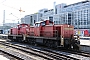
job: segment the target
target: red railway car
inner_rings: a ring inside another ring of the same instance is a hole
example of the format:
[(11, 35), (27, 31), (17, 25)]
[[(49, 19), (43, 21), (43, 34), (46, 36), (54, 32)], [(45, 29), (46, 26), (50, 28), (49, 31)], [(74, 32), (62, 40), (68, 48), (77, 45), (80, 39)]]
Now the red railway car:
[[(11, 34), (9, 35), (8, 34), (8, 39), (15, 41), (22, 41), (23, 42), (24, 41), (31, 44), (36, 45), (37, 45), (37, 44), (46, 46), (55, 48), (58, 47), (64, 47), (68, 49), (72, 49), (70, 48), (74, 49), (79, 49), (80, 41), (79, 42), (79, 37), (77, 36), (78, 37), (74, 37), (74, 27), (71, 25), (64, 24), (60, 25), (54, 25), (54, 23), (53, 22), (49, 20), (44, 20), (46, 21), (42, 21), (36, 22), (34, 27), (32, 27), (27, 24), (22, 24), (18, 25), (18, 26), (15, 30), (15, 27), (14, 29), (12, 27), (11, 32), (10, 30)], [(19, 33), (13, 34), (12, 35), (13, 32), (14, 30), (16, 31)], [(12, 32), (12, 28), (13, 29), (13, 30)], [(72, 47), (73, 45), (73, 48)]]
[(34, 28), (35, 30), (34, 26), (31, 26), (29, 30), (29, 35), (31, 36), (35, 36), (35, 32)]
[(13, 35), (17, 35), (18, 33), (18, 29), (16, 28), (12, 28), (10, 31), (11, 34)]
[(84, 36), (89, 36), (89, 34), (88, 30), (85, 30), (84, 32)]

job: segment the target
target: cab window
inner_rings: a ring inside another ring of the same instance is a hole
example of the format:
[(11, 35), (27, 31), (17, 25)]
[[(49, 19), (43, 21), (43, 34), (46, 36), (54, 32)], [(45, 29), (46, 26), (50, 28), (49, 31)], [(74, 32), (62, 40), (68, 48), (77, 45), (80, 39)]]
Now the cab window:
[(22, 25), (19, 25), (19, 28), (22, 28)]
[(45, 22), (41, 22), (41, 26), (45, 26)]
[(39, 23), (34, 26), (38, 27), (40, 26), (40, 23)]

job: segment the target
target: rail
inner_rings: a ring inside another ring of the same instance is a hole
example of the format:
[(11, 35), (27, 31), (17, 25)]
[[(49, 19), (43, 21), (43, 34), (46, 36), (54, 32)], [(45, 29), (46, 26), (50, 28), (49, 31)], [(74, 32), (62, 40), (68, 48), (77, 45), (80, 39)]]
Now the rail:
[[(70, 59), (75, 60), (76, 58), (71, 57), (63, 55), (64, 54), (57, 54), (57, 53), (46, 50), (45, 49), (43, 50), (34, 49), (29, 47), (28, 49), (28, 47), (24, 47), (19, 45), (15, 45), (10, 43), (11, 44), (7, 43), (1, 43), (3, 44), (10, 47), (21, 50), (22, 51), (32, 54), (42, 57), (46, 59), (52, 59), (59, 60), (66, 59), (64, 60)], [(77, 58), (77, 60), (78, 60), (78, 59)]]

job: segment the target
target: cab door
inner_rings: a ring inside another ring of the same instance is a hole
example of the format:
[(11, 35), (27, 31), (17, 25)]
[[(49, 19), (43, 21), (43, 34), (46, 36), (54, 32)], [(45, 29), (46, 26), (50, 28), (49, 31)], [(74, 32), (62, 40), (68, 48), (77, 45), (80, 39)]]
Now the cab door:
[(40, 36), (40, 23), (38, 23), (35, 25), (35, 28), (34, 33), (35, 31), (35, 36)]

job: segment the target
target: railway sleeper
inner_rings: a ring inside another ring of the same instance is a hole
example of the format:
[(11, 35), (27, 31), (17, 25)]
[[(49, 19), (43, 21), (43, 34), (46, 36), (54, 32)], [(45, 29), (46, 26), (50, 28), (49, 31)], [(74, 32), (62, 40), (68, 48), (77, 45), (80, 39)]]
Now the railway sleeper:
[(35, 38), (26, 37), (26, 42), (30, 44), (31, 45), (35, 45), (36, 43)]

